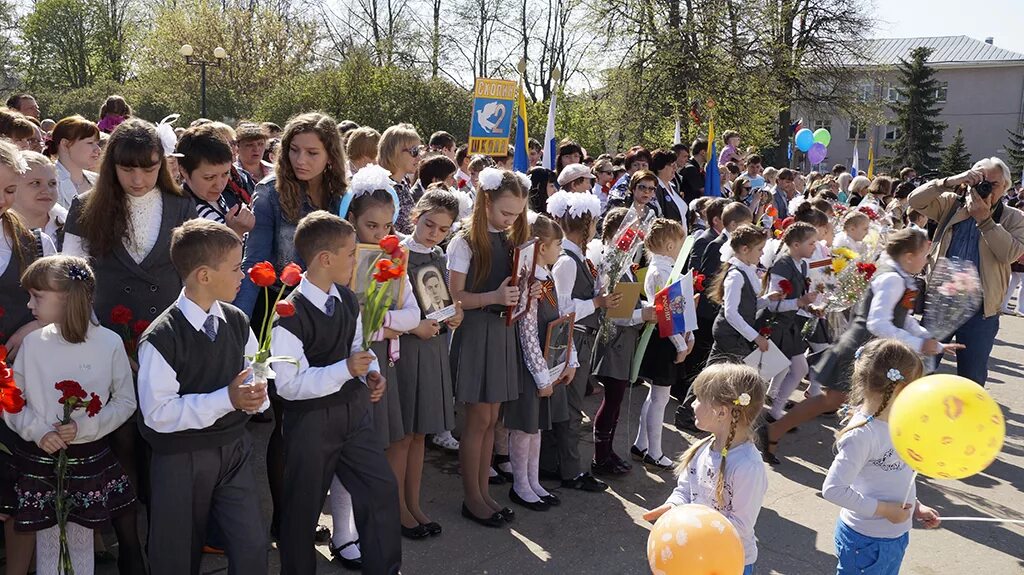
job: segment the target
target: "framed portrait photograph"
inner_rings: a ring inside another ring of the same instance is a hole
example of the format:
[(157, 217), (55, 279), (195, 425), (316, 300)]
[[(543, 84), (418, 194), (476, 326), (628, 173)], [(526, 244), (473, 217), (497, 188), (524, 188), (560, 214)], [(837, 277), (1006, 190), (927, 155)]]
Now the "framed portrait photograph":
[[(356, 257), (355, 267), (348, 287), (356, 294), (359, 305), (365, 304), (367, 288), (371, 279), (371, 270), (379, 258), (389, 258), (388, 254), (375, 244), (358, 243), (356, 249)], [(389, 289), (391, 293), (393, 305), (398, 306), (401, 302), (404, 294), (405, 274), (389, 283)], [(408, 256), (407, 251), (404, 258), (404, 266), (407, 270)]]
[(506, 325), (510, 326), (520, 319), (529, 309), (532, 298), (528, 297), (529, 289), (535, 278), (534, 276), (538, 250), (540, 244), (537, 238), (534, 238), (515, 248), (513, 256), (512, 280), (510, 284), (519, 287), (520, 297), (516, 306), (508, 306), (506, 318)]
[(553, 381), (560, 377), (569, 362), (569, 351), (572, 344), (575, 313), (570, 313), (548, 324), (544, 350), (544, 357), (548, 368), (550, 379)]
[(442, 322), (455, 315), (456, 311), (453, 298), (445, 281), (444, 273), (437, 264), (429, 263), (411, 272), (410, 279), (416, 300), (424, 317), (435, 321)]

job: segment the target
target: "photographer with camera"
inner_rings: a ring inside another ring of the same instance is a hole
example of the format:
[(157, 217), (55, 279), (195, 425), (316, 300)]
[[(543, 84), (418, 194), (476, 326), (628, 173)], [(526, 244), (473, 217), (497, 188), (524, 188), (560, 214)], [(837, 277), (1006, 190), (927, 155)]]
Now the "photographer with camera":
[(933, 240), (931, 256), (932, 264), (938, 257), (958, 258), (972, 261), (980, 272), (983, 297), (982, 307), (953, 335), (957, 342), (965, 344), (967, 348), (957, 351), (957, 373), (983, 386), (987, 378), (989, 358), (999, 326), (1000, 306), (1011, 275), (1010, 265), (1024, 253), (1024, 213), (1006, 206), (1001, 200), (1011, 184), (1010, 170), (1001, 159), (993, 157), (977, 161), (971, 170), (952, 176), (926, 182), (910, 194), (909, 205), (938, 223)]

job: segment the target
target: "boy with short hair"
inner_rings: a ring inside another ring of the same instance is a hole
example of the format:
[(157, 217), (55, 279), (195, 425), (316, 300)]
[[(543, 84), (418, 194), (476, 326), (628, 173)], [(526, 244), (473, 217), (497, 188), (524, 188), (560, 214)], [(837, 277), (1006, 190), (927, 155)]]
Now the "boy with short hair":
[(383, 396), (387, 381), (381, 376), (374, 353), (363, 350), (361, 319), (356, 297), (347, 287), (355, 264), (355, 230), (349, 223), (325, 211), (316, 211), (299, 220), (293, 243), (300, 258), (309, 265), (299, 284), (285, 299), (294, 306), (294, 315), (278, 318), (272, 330), (272, 355), (295, 358), (298, 364), (274, 362), (276, 390), (283, 403), (283, 425), (286, 494), (282, 507), (280, 549), (283, 575), (315, 573), (314, 531), (332, 479), (337, 478), (351, 494), (364, 573), (396, 574), (401, 564), (400, 520), (396, 479), (374, 434), (369, 407)]
[(170, 248), (172, 262), (186, 284), (178, 300), (157, 317), (142, 336), (139, 349), (138, 392), (141, 434), (152, 447), (150, 521), (148, 552), (152, 575), (198, 575), (208, 522), (212, 518), (224, 534), (230, 574), (267, 574), (269, 541), (260, 510), (259, 492), (250, 463), (253, 442), (245, 428), (251, 414), (269, 408), (266, 385), (249, 384), (251, 371), (246, 356), (253, 356), (259, 347), (245, 314), (225, 301), (232, 301), (241, 283), (242, 240), (226, 226), (203, 218), (187, 221), (172, 232)]
[(240, 237), (252, 230), (255, 223), (255, 216), (239, 195), (231, 189), (232, 149), (211, 123), (187, 129), (180, 138), (176, 146), (176, 152), (181, 155), (178, 161), (185, 189), (195, 200), (199, 217), (225, 224)]

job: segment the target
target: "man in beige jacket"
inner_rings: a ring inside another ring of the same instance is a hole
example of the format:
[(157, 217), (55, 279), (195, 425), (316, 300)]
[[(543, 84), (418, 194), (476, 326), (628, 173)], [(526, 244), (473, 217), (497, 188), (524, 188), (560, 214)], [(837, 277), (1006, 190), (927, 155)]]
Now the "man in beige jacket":
[[(1011, 264), (1024, 253), (1024, 213), (1004, 205), (1002, 199), (1012, 182), (1009, 169), (1003, 161), (994, 157), (980, 160), (968, 171), (958, 175), (930, 181), (913, 191), (909, 198), (909, 205), (938, 223), (931, 255), (932, 262), (942, 256), (972, 261), (979, 271), (983, 294), (982, 306), (954, 335), (956, 341), (967, 346), (957, 352), (957, 373), (984, 386), (987, 376), (989, 358), (999, 326), (1000, 305), (1009, 281)], [(984, 197), (977, 190), (982, 181), (991, 183), (991, 193)]]

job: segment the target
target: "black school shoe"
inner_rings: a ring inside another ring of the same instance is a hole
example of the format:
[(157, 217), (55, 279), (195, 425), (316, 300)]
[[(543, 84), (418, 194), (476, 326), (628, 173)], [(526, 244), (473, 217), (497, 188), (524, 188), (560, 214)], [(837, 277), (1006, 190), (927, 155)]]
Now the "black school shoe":
[(356, 545), (360, 542), (357, 540), (346, 543), (339, 547), (335, 548), (332, 542), (328, 545), (333, 558), (339, 562), (343, 567), (349, 570), (361, 571), (363, 564), (361, 556), (355, 559), (346, 559), (341, 555), (341, 551), (346, 548), (353, 545)]
[(591, 473), (585, 472), (570, 480), (562, 480), (561, 485), (565, 488), (579, 490), (589, 492), (602, 492), (608, 489), (608, 485), (594, 477)]
[(503, 516), (497, 512), (486, 518), (482, 518), (478, 517), (471, 512), (464, 502), (461, 509), (462, 516), (473, 521), (478, 524), (487, 527), (495, 528), (502, 527), (505, 522)]
[(534, 502), (529, 502), (524, 499), (512, 488), (509, 489), (509, 497), (512, 502), (516, 504), (524, 507), (533, 511), (543, 512), (550, 510), (550, 505), (542, 500)]
[(541, 500), (549, 505), (553, 507), (561, 505), (561, 501), (556, 495), (552, 494), (547, 494), (549, 495), (541, 496)]

